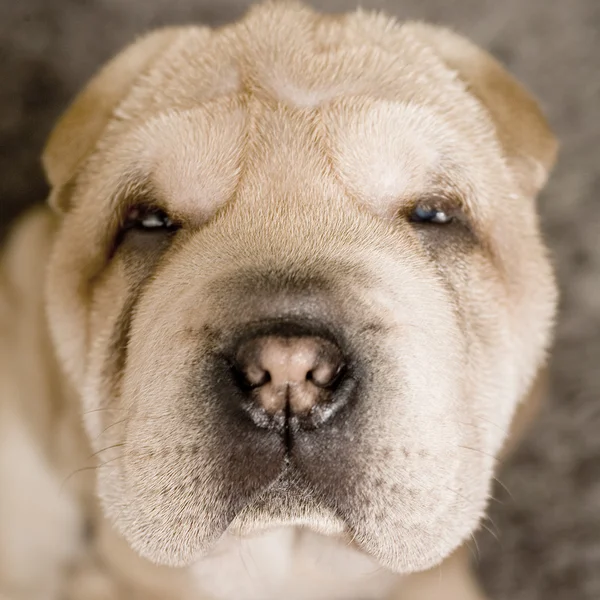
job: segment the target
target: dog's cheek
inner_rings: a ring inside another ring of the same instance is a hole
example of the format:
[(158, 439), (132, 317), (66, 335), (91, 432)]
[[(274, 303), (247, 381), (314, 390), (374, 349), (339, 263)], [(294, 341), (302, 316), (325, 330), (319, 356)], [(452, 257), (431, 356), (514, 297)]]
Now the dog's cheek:
[[(410, 460), (396, 452), (388, 461), (396, 471), (410, 467), (413, 473), (407, 483), (408, 504), (413, 504), (414, 523), (422, 522), (413, 532), (407, 527), (405, 537), (411, 550), (402, 569), (419, 569), (436, 564), (473, 532), (484, 512), (497, 453), (503, 441), (513, 409), (518, 399), (514, 361), (511, 351), (512, 332), (508, 309), (508, 293), (491, 256), (471, 238), (446, 236), (444, 243), (432, 244), (427, 250), (456, 320), (451, 346), (438, 354), (449, 336), (436, 326), (436, 345), (430, 348), (433, 361), (424, 392), (428, 391), (431, 379), (440, 376), (439, 371), (453, 347), (464, 347), (464, 352), (456, 357), (453, 366), (448, 368), (440, 387), (447, 385), (448, 393), (455, 386), (454, 399), (444, 409), (445, 413), (422, 421), (422, 411), (428, 405), (424, 402), (413, 408), (415, 423), (408, 431), (418, 431), (429, 446), (420, 449), (407, 447)], [(393, 544), (387, 548), (378, 546), (377, 536), (369, 536), (374, 540), (371, 552), (379, 551), (379, 558), (392, 566)], [(398, 521), (397, 530), (403, 525), (402, 510), (387, 512)], [(378, 480), (383, 481), (393, 480), (389, 469), (383, 468)], [(374, 531), (383, 518), (383, 514), (371, 524)], [(425, 492), (417, 486), (411, 489), (411, 482), (421, 482)], [(435, 402), (436, 406), (444, 406), (443, 394)], [(436, 454), (433, 449), (443, 442), (445, 446)], [(389, 490), (383, 495), (388, 498), (393, 497), (393, 491)], [(420, 364), (414, 363), (410, 371), (418, 370)], [(407, 500), (399, 498), (399, 508)], [(360, 522), (368, 522), (368, 514)]]
[(114, 423), (122, 410), (120, 399), (120, 386), (126, 359), (131, 319), (138, 295), (129, 288), (122, 262), (114, 260), (95, 281), (90, 295), (88, 325), (89, 346), (87, 350), (87, 363), (82, 398), (85, 424), (93, 444), (99, 446), (106, 445), (108, 437), (117, 435), (117, 430), (103, 431)]
[[(472, 230), (458, 226), (448, 234), (432, 236), (430, 232), (422, 236), (424, 246), (429, 254), (439, 276), (457, 308), (456, 313), (463, 338), (468, 351), (461, 369), (466, 381), (465, 410), (470, 420), (481, 421), (472, 427), (469, 444), (480, 445), (482, 450), (492, 453), (497, 451), (502, 440), (498, 433), (507, 427), (520, 393), (518, 382), (519, 376), (512, 345), (518, 333), (511, 318), (510, 308), (515, 302), (510, 295), (501, 261), (490, 240), (475, 235)], [(476, 425), (484, 434), (475, 433)]]

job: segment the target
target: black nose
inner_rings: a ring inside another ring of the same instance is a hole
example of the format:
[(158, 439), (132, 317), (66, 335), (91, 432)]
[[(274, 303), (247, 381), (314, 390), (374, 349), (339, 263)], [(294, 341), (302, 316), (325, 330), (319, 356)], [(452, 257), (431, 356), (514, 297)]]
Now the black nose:
[(241, 407), (258, 427), (315, 429), (327, 423), (347, 403), (353, 383), (347, 359), (339, 346), (332, 338), (310, 333), (299, 333), (298, 327), (285, 334), (285, 327), (279, 328), (274, 327), (272, 332), (255, 334), (242, 340), (236, 348), (232, 362), (232, 374), (241, 399)]

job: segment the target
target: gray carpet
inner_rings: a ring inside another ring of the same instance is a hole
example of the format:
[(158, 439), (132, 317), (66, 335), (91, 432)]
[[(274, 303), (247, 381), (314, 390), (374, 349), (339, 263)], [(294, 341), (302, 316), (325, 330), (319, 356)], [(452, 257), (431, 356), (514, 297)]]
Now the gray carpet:
[[(552, 366), (553, 387), (549, 404), (529, 440), (502, 473), (488, 527), (496, 533), (480, 535), (480, 567), (488, 590), (496, 600), (600, 600), (600, 199), (596, 197), (600, 186), (600, 6), (599, 0), (363, 0), (363, 6), (384, 9), (402, 18), (422, 18), (455, 26), (494, 53), (537, 94), (562, 142), (561, 161), (540, 203), (544, 226), (553, 252), (562, 290), (562, 311)], [(45, 188), (37, 159), (42, 143), (54, 119), (94, 69), (136, 33), (161, 24), (194, 20), (217, 24), (239, 16), (247, 2), (240, 0), (0, 0), (0, 203), (2, 228), (23, 208), (45, 197)], [(314, 1), (317, 6), (333, 12), (353, 7), (353, 0)]]

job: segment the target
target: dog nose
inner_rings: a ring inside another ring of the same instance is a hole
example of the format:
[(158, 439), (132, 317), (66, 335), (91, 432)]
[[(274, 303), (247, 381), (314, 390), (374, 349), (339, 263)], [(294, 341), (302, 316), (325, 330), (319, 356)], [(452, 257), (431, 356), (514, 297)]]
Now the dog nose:
[(308, 427), (315, 427), (327, 421), (343, 400), (343, 395), (337, 393), (346, 371), (346, 363), (340, 349), (335, 343), (317, 336), (286, 337), (274, 335), (254, 337), (242, 344), (238, 350), (235, 360), (239, 383), (251, 400), (251, 414), (257, 424), (262, 425), (270, 418), (278, 424), (287, 419)]

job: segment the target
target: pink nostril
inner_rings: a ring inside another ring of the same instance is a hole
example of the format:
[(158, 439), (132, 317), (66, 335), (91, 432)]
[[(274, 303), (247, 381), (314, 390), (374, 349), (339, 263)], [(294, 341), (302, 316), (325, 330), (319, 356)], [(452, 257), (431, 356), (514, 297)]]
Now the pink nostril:
[(237, 354), (237, 363), (246, 382), (253, 390), (255, 400), (269, 413), (275, 413), (285, 410), (286, 405), (292, 413), (306, 414), (317, 404), (329, 401), (331, 394), (331, 390), (344, 366), (342, 354), (337, 346), (330, 341), (317, 337), (297, 337), (263, 336), (251, 340), (242, 345)]
[(270, 381), (270, 373), (259, 366), (255, 364), (251, 365), (244, 369), (244, 376), (248, 384), (252, 387), (259, 387)]
[(313, 382), (317, 387), (325, 387), (334, 384), (342, 370), (343, 365), (341, 362), (337, 364), (333, 362), (325, 362), (316, 366), (315, 368), (308, 373), (308, 380)]

